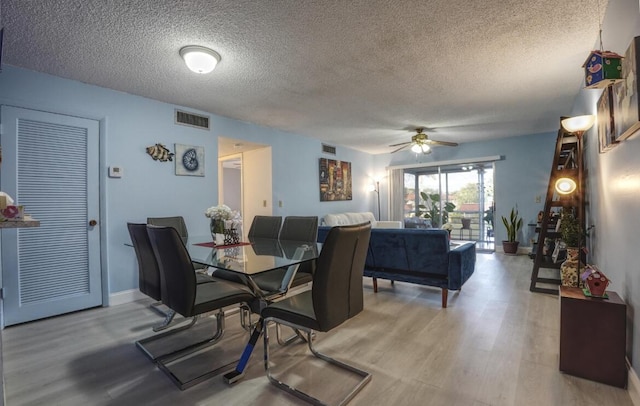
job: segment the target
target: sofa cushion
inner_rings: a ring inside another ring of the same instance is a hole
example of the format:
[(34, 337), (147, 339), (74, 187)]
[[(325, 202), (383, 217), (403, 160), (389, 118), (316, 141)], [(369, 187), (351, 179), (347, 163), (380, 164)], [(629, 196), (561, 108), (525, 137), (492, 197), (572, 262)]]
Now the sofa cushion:
[(329, 214), (325, 215), (323, 220), (325, 225), (333, 227), (333, 226), (352, 225), (370, 222), (373, 228), (375, 228), (377, 222), (372, 212), (347, 212), (345, 213), (339, 213)]

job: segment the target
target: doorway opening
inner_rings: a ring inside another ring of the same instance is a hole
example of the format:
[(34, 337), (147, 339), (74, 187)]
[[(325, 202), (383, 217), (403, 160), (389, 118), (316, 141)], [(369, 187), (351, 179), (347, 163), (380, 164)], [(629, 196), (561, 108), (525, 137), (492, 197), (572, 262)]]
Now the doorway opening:
[(243, 225), (241, 229), (242, 238), (246, 241), (249, 228), (253, 219), (257, 215), (272, 215), (273, 208), (272, 203), (272, 152), (270, 146), (232, 138), (218, 137), (218, 204), (224, 204), (239, 212), (243, 220)]
[(404, 216), (405, 228), (450, 228), (451, 240), (475, 241), (478, 251), (495, 251), (494, 230), (494, 166), (492, 162), (482, 162), (404, 169)]

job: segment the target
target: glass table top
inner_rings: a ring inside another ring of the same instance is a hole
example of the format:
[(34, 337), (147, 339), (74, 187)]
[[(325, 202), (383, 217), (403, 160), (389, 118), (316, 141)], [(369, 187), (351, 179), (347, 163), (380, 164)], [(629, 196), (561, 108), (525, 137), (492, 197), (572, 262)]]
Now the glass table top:
[(227, 247), (215, 247), (203, 246), (198, 244), (211, 242), (211, 236), (193, 236), (187, 241), (186, 246), (193, 261), (208, 266), (244, 274), (251, 275), (296, 264), (317, 258), (321, 244), (312, 242), (290, 241), (271, 239), (252, 239), (250, 244)]

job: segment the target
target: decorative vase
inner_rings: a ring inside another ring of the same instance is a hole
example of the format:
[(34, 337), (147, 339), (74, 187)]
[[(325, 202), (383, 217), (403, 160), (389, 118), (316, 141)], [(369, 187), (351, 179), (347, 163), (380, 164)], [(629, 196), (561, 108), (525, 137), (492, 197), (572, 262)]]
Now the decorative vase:
[(583, 285), (582, 281), (579, 276), (578, 271), (578, 267), (584, 269), (584, 265), (579, 263), (579, 249), (574, 247), (567, 247), (567, 259), (561, 264), (560, 268), (561, 276), (561, 280), (562, 286), (571, 287), (582, 287)]
[(210, 225), (210, 229), (213, 241), (215, 245), (223, 245), (224, 241), (225, 227), (224, 220), (218, 219), (211, 219)]
[(224, 242), (223, 240), (224, 245), (230, 245), (239, 244), (239, 237), (236, 229), (235, 228), (231, 228), (229, 229), (225, 229), (224, 232)]

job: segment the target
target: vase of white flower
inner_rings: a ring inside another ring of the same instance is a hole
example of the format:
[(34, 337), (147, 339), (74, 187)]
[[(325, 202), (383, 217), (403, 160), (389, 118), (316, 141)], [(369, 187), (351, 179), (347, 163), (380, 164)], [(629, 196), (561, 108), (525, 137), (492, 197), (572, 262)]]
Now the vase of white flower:
[(229, 237), (224, 238), (230, 234), (226, 230), (236, 230), (241, 225), (242, 221), (239, 213), (224, 205), (218, 205), (206, 209), (205, 216), (211, 219), (210, 225), (210, 229), (213, 240), (216, 245), (221, 245), (228, 244)]

